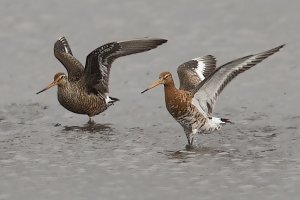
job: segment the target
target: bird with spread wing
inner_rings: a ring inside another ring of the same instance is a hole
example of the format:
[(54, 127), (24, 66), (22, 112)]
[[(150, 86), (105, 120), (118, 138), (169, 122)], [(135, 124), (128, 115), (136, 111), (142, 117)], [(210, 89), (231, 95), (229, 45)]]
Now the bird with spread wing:
[(282, 45), (260, 53), (239, 58), (216, 68), (216, 59), (210, 55), (193, 59), (179, 66), (177, 70), (180, 82), (180, 86), (179, 89), (176, 88), (171, 74), (170, 72), (163, 72), (159, 75), (159, 79), (148, 88), (141, 93), (143, 93), (161, 84), (164, 84), (165, 101), (167, 109), (173, 117), (183, 128), (187, 138), (189, 145), (193, 145), (194, 135), (199, 131), (203, 133), (209, 133), (220, 128), (224, 124), (231, 123), (229, 119), (220, 118), (212, 116), (214, 106), (216, 102), (217, 98), (229, 82), (235, 78), (239, 74), (251, 68), (273, 54), (279, 51), (284, 45)]
[(38, 94), (56, 85), (58, 86), (58, 90), (57, 94), (59, 103), (69, 111), (80, 114), (85, 114), (89, 116), (89, 122), (92, 123), (93, 121), (92, 117), (104, 111), (115, 102), (120, 100), (109, 96), (109, 78), (111, 66), (114, 60), (120, 57), (147, 51), (155, 48), (168, 41), (164, 39), (154, 38), (146, 38), (124, 41), (107, 43), (91, 52), (87, 57), (85, 67), (73, 56), (71, 49), (65, 37), (61, 37), (54, 45), (54, 56), (61, 62), (68, 72), (68, 76), (64, 73), (60, 72), (54, 75), (54, 81), (45, 88), (37, 93)]

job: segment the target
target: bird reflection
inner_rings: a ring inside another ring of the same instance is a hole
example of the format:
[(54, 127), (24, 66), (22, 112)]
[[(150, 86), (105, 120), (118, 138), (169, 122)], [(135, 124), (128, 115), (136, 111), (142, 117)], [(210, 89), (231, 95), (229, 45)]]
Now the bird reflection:
[(112, 129), (111, 124), (100, 124), (96, 123), (92, 124), (88, 123), (82, 126), (64, 126), (63, 132), (64, 131), (79, 131), (91, 133), (113, 133), (113, 127)]
[(226, 151), (224, 150), (222, 150), (216, 147), (198, 146), (196, 146), (186, 145), (184, 149), (175, 151), (166, 151), (166, 154), (169, 159), (174, 159), (178, 161), (180, 163), (188, 162), (190, 158), (206, 156), (214, 156), (221, 153), (225, 153), (226, 155)]

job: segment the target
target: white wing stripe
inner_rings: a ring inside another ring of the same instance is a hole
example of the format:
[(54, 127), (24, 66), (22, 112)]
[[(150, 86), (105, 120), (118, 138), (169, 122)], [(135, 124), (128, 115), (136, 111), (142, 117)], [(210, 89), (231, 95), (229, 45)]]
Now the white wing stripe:
[(205, 79), (204, 74), (203, 74), (206, 67), (204, 61), (203, 63), (203, 59), (199, 58), (196, 58), (191, 60), (197, 61), (198, 65), (197, 63), (197, 69), (196, 67), (195, 71), (198, 75), (201, 80), (204, 80)]

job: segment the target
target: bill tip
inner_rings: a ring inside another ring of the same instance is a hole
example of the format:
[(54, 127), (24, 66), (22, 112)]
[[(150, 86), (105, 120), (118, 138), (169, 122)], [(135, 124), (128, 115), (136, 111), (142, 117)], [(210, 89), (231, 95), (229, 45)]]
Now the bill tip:
[(141, 94), (145, 93), (148, 89), (145, 89), (145, 90), (141, 92)]

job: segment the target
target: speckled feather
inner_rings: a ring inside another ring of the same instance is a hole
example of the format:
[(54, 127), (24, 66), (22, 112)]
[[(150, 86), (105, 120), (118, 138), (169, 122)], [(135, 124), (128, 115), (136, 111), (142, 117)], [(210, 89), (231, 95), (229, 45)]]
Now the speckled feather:
[(177, 71), (180, 83), (179, 89), (192, 92), (196, 87), (202, 81), (212, 73), (216, 68), (216, 58), (211, 55), (206, 55), (206, 56), (195, 58), (180, 65), (177, 69)]
[(54, 55), (63, 65), (66, 69), (68, 73), (68, 77), (63, 73), (59, 72), (54, 77), (55, 80), (44, 89), (36, 94), (40, 93), (56, 85), (58, 86), (58, 90), (57, 94), (59, 103), (69, 111), (80, 114), (86, 114), (90, 117), (94, 116), (104, 111), (116, 101), (118, 101), (117, 97), (116, 99), (108, 96), (109, 89), (108, 89), (110, 69), (114, 60), (122, 56), (134, 54), (151, 50), (166, 42), (168, 40), (156, 38), (145, 38), (126, 41), (114, 42), (108, 43), (94, 50), (87, 56), (85, 69), (83, 66), (73, 55), (70, 47), (65, 37), (62, 37), (54, 43)]

